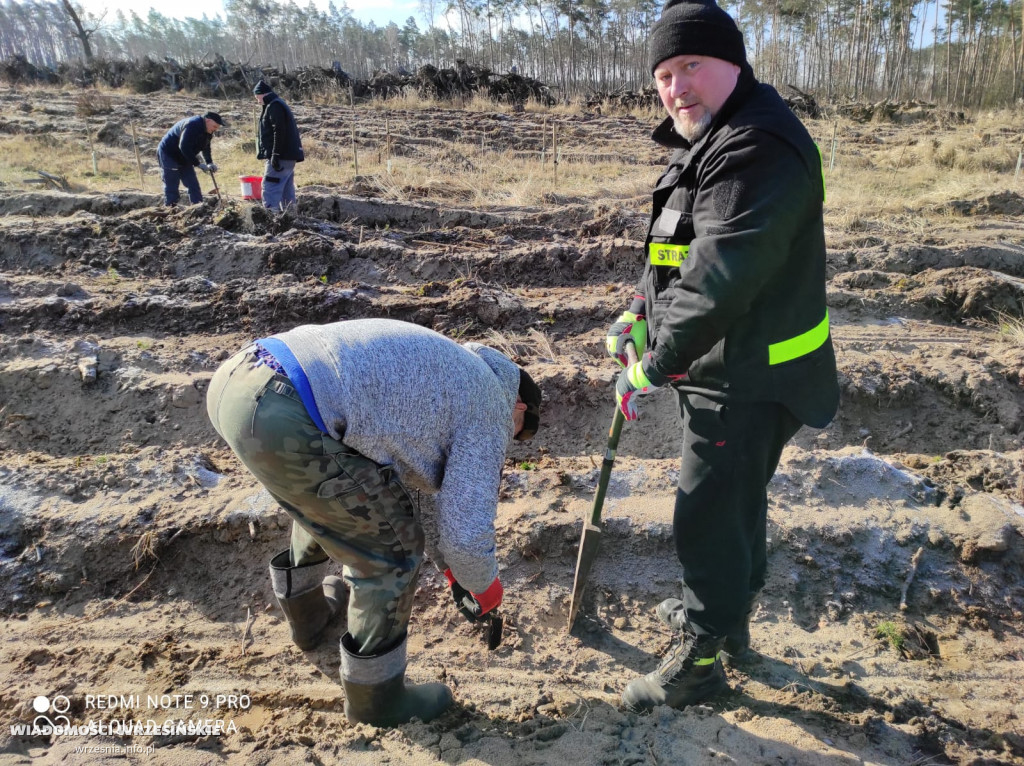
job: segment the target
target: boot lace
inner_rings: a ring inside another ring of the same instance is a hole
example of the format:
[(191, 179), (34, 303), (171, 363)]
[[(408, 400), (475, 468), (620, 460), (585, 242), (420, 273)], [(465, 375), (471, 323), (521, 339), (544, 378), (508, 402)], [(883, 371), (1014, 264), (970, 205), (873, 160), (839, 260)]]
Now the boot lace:
[(698, 636), (689, 625), (685, 624), (677, 642), (669, 651), (656, 671), (666, 684), (674, 684), (692, 668), (697, 660), (717, 657), (721, 640), (712, 636)]

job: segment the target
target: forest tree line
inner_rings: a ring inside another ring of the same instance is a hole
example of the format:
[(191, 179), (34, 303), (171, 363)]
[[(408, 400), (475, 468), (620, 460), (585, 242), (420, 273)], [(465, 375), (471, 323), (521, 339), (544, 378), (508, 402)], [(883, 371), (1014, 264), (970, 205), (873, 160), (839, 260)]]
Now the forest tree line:
[[(200, 63), (218, 56), (252, 66), (265, 65), (289, 69), (301, 66), (340, 67), (354, 77), (367, 78), (377, 71), (414, 71), (422, 65), (453, 66), (458, 59), (499, 72), (516, 71), (550, 84), (563, 99), (650, 86), (646, 41), (662, 5), (655, 0), (419, 0), (419, 17), (383, 26), (358, 21), (344, 4), (319, 11), (314, 5), (264, 0), (224, 0), (222, 16), (176, 19), (151, 11), (145, 16), (120, 11), (97, 19), (70, 0), (0, 0), (0, 61), (21, 55), (41, 68), (91, 56), (116, 59), (169, 58), (182, 63)], [(792, 85), (825, 102), (849, 100), (925, 100), (962, 108), (1014, 105), (1024, 94), (1023, 0), (743, 0), (721, 5), (735, 17), (744, 35), (750, 60), (758, 77), (777, 86)]]

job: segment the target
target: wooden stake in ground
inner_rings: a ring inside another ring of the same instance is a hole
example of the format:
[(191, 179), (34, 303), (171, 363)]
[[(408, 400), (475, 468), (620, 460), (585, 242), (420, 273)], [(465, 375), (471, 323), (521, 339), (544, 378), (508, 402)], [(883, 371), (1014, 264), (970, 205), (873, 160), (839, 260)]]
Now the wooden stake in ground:
[(541, 147), (541, 159), (542, 169), (546, 162), (546, 156), (547, 124), (547, 115), (543, 119), (541, 137), (542, 144)]
[(247, 617), (243, 632), (241, 646), (241, 653), (244, 657), (246, 653), (246, 642), (249, 635), (252, 622), (252, 615), (251, 608), (247, 608)]
[(143, 169), (139, 150), (136, 129), (133, 119), (130, 123), (134, 149), (140, 181), (140, 189), (145, 192), (145, 185)]
[(359, 177), (358, 158), (356, 140), (355, 118), (353, 114), (353, 120), (351, 128), (351, 136), (354, 171), (355, 178)]
[(558, 163), (559, 165), (558, 152), (557, 125), (553, 123), (552, 128), (552, 156), (554, 172), (554, 185), (557, 186), (558, 180)]
[(912, 141), (909, 138), (904, 145), (902, 149), (892, 173), (892, 180), (895, 180), (896, 177), (906, 150)]
[(838, 122), (835, 122), (833, 126), (833, 130), (830, 153), (829, 172), (832, 172), (834, 165), (837, 147), (837, 134)]
[(93, 176), (98, 178), (98, 167), (96, 151), (90, 127), (87, 120), (86, 123), (86, 129), (87, 139), (89, 143), (92, 164)]

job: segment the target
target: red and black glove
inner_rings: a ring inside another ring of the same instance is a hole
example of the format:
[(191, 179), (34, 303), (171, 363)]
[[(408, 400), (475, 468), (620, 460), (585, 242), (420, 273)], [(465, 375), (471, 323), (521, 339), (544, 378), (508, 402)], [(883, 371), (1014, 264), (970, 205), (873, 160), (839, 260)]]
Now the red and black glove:
[(629, 362), (626, 350), (627, 341), (633, 343), (638, 357), (643, 357), (647, 344), (647, 323), (645, 313), (645, 298), (641, 295), (636, 295), (629, 309), (621, 315), (609, 329), (606, 338), (606, 352), (623, 367), (627, 367)]
[(687, 378), (687, 374), (673, 375), (664, 375), (657, 370), (653, 363), (652, 354), (648, 353), (643, 360), (631, 365), (619, 373), (616, 385), (616, 397), (618, 405), (626, 420), (632, 421), (638, 419), (638, 412), (634, 396), (645, 394), (667, 383), (679, 383)]
[(444, 574), (450, 586), (453, 599), (459, 611), (471, 622), (476, 622), (495, 609), (501, 604), (503, 596), (503, 587), (497, 577), (486, 590), (478, 594), (472, 593), (458, 583), (450, 569), (446, 569)]

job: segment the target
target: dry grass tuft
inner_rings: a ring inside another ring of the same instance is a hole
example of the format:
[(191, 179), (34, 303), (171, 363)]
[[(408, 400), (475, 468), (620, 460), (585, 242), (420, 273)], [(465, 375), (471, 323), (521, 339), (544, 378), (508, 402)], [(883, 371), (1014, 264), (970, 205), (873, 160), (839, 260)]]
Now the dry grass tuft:
[(157, 535), (155, 531), (149, 530), (142, 534), (131, 551), (134, 563), (134, 568), (137, 570), (143, 561), (148, 558), (157, 559), (156, 551)]
[(501, 352), (514, 361), (521, 361), (533, 359), (548, 361), (554, 361), (556, 357), (555, 349), (547, 335), (534, 328), (524, 335), (507, 334), (491, 329), (486, 338), (487, 345)]
[(1024, 348), (1024, 318), (1020, 317), (1015, 317), (999, 311), (997, 315), (996, 329), (1000, 338), (1005, 341), (1010, 343), (1014, 346)]

